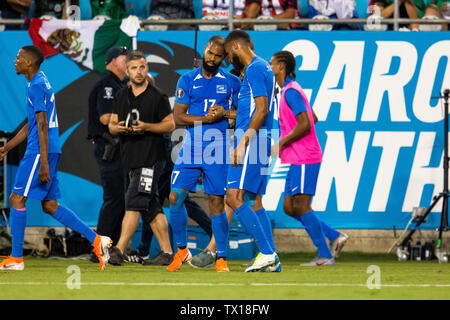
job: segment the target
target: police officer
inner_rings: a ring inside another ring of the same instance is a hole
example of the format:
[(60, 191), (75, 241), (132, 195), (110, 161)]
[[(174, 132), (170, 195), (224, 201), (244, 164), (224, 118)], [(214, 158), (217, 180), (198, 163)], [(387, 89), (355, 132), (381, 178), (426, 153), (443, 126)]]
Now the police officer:
[(113, 243), (117, 243), (120, 237), (121, 225), (125, 210), (124, 197), (124, 181), (123, 172), (119, 149), (119, 142), (117, 137), (113, 137), (109, 132), (108, 125), (113, 110), (117, 92), (126, 85), (123, 81), (126, 75), (126, 57), (128, 50), (124, 47), (112, 47), (107, 52), (105, 61), (107, 72), (94, 86), (89, 95), (89, 106), (88, 139), (92, 139), (94, 146), (94, 155), (99, 167), (101, 180), (103, 191), (103, 204), (100, 211), (98, 219), (97, 230), (100, 234), (108, 236), (113, 240)]

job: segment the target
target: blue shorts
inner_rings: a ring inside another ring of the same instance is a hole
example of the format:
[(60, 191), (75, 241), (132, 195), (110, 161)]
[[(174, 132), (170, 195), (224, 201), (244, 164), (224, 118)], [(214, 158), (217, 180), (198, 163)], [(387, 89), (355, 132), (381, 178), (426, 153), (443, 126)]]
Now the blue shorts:
[(229, 165), (227, 180), (227, 189), (239, 189), (248, 191), (257, 194), (264, 195), (266, 191), (268, 176), (267, 174), (268, 170), (268, 165), (258, 164), (246, 164), (235, 167), (231, 166), (233, 165)]
[(49, 183), (44, 183), (38, 180), (38, 175), (40, 164), (40, 154), (33, 154), (25, 155), (20, 164), (16, 176), (14, 186), (12, 192), (30, 198), (40, 200), (54, 200), (61, 197), (57, 175), (60, 157), (60, 154), (52, 153), (48, 154), (49, 174), (51, 182)]
[(198, 180), (202, 172), (203, 175), (204, 192), (209, 195), (225, 195), (226, 191), (226, 181), (228, 165), (226, 164), (175, 164), (172, 172), (171, 183), (171, 189), (176, 188), (184, 189), (186, 190), (195, 192)]
[[(242, 160), (242, 165), (235, 167), (229, 165), (227, 180), (227, 189), (236, 189), (245, 190), (256, 194), (265, 195), (269, 175), (268, 175), (270, 159), (270, 150), (271, 142), (270, 137), (262, 136), (256, 136), (247, 147), (246, 151)], [(237, 140), (235, 140), (235, 146), (238, 144)]]
[(318, 163), (316, 164), (290, 165), (290, 167), (286, 179), (284, 195), (287, 196), (292, 196), (298, 194), (305, 194), (314, 195), (315, 193), (320, 166), (322, 164)]
[[(255, 154), (253, 150), (248, 147), (242, 161), (242, 165), (235, 167), (229, 165), (227, 180), (227, 189), (236, 189), (245, 190), (256, 194), (265, 195), (269, 175), (268, 174), (269, 162), (266, 163), (258, 161), (261, 158), (251, 159)], [(267, 150), (270, 154), (270, 149)]]

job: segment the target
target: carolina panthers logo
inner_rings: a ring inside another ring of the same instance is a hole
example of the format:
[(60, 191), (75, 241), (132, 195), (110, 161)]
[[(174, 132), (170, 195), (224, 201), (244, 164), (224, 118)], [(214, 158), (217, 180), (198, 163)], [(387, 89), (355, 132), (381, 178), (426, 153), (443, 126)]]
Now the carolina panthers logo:
[(156, 85), (164, 91), (169, 97), (173, 97), (175, 95), (176, 87), (178, 80), (182, 74), (180, 74), (180, 70), (192, 69), (195, 55), (195, 50), (187, 46), (178, 43), (167, 41), (160, 41), (163, 45), (157, 43), (140, 41), (138, 44), (138, 49), (146, 54), (149, 68), (149, 72), (156, 73), (155, 79)]

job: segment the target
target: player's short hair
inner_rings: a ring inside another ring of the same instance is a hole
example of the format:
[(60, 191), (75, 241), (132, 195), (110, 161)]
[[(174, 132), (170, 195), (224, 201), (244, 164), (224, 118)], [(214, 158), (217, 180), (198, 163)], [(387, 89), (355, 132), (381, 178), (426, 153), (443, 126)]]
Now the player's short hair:
[(131, 61), (143, 59), (146, 60), (146, 57), (144, 53), (138, 50), (133, 50), (128, 53), (126, 57), (126, 64), (129, 65), (127, 64)]
[(252, 48), (252, 42), (249, 35), (245, 31), (239, 30), (235, 30), (231, 32), (230, 32), (225, 39), (225, 44), (223, 45), (227, 45), (233, 42), (234, 41), (238, 41), (247, 45), (251, 48)]
[(280, 51), (274, 54), (273, 57), (274, 58), (279, 62), (281, 62), (285, 64), (286, 71), (286, 75), (294, 79), (296, 78), (295, 72), (296, 62), (294, 55), (289, 51), (283, 50), (285, 51)]
[(208, 44), (214, 44), (220, 46), (224, 46), (225, 42), (225, 38), (217, 35), (212, 37), (208, 40)]
[(44, 60), (44, 55), (42, 51), (39, 47), (31, 45), (27, 46), (25, 46), (20, 49), (26, 52), (26, 53), (30, 55), (32, 59), (35, 66), (39, 68), (42, 63)]

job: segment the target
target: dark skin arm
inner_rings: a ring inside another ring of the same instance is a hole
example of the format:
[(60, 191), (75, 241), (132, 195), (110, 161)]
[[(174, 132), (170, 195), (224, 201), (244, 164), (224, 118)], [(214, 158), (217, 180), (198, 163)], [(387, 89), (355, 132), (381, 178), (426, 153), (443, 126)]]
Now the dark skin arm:
[(219, 115), (214, 115), (210, 112), (203, 116), (199, 116), (188, 114), (188, 107), (190, 106), (176, 102), (174, 104), (174, 111), (173, 116), (176, 124), (178, 125), (185, 126), (194, 125), (195, 122), (210, 123), (217, 121), (219, 119)]
[(28, 131), (28, 121), (11, 140), (4, 146), (0, 148), (0, 162), (6, 156), (9, 151), (13, 149), (27, 139)]
[(237, 110), (225, 110), (222, 106), (218, 105), (213, 105), (215, 106), (210, 107), (208, 111), (208, 113), (210, 113), (215, 117), (219, 119), (223, 118), (232, 119), (236, 119)]
[(237, 147), (233, 152), (232, 159), (232, 165), (236, 167), (242, 163), (242, 159), (245, 153), (245, 150), (247, 146), (256, 133), (264, 122), (269, 112), (268, 109), (268, 100), (266, 96), (262, 96), (254, 98), (255, 104), (255, 112), (246, 131), (240, 141)]
[(50, 183), (51, 181), (49, 174), (48, 155), (48, 128), (47, 115), (45, 111), (36, 112), (36, 118), (38, 130), (38, 135), (40, 151), (40, 166), (38, 174), (38, 179), (42, 182), (46, 183)]

